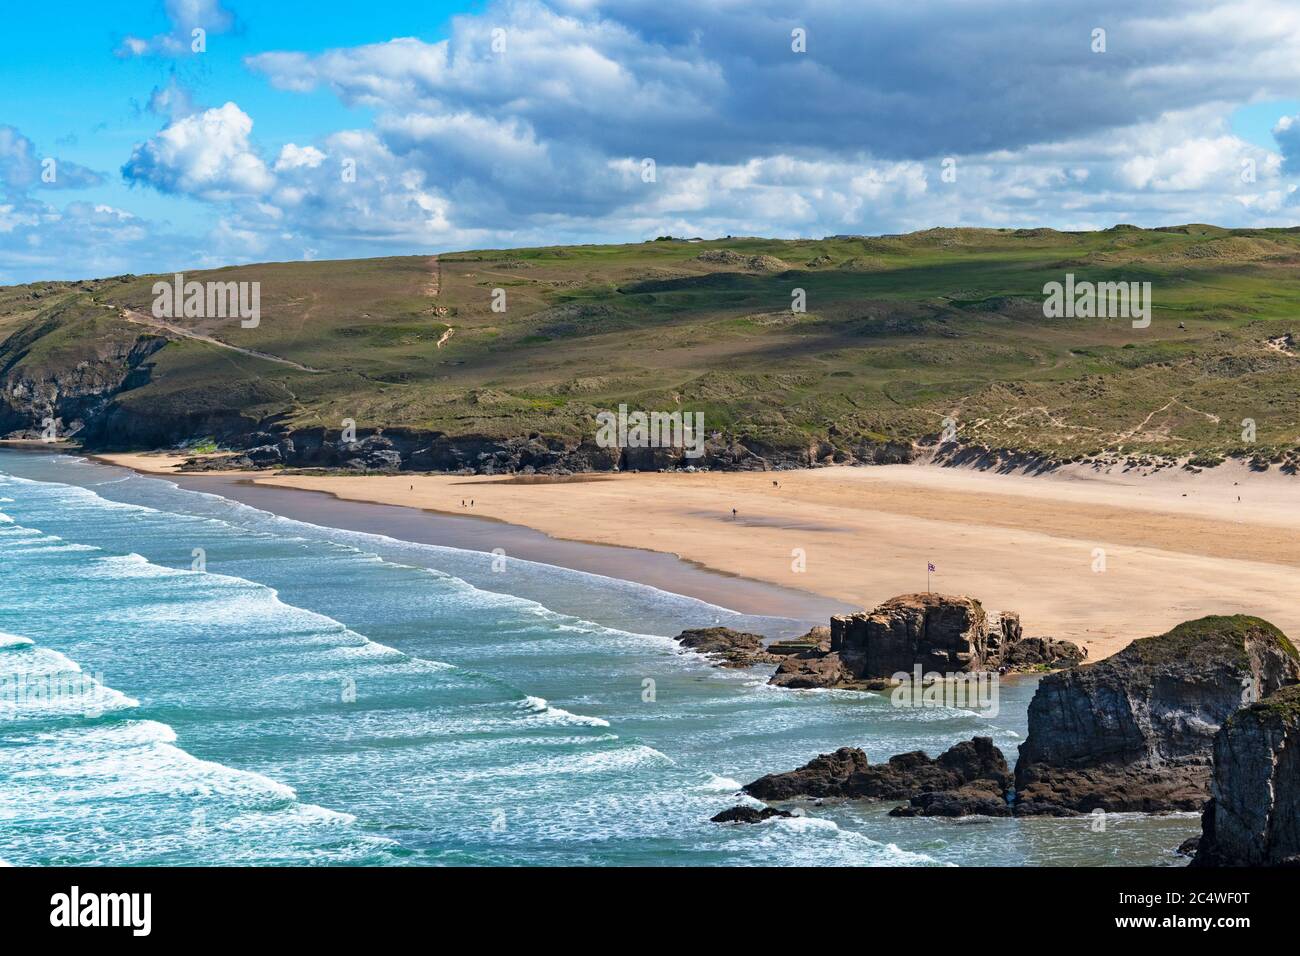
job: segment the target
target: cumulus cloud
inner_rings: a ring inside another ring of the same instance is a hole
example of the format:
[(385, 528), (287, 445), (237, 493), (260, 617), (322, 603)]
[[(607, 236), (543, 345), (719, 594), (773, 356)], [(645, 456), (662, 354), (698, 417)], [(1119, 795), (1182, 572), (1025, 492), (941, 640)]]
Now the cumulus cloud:
[(271, 188), (275, 180), (249, 142), (253, 120), (232, 101), (222, 106), (184, 117), (170, 124), (148, 141), (136, 146), (121, 172), (129, 182), (150, 185), (164, 193), (184, 194), (211, 200), (223, 200), (238, 196), (259, 196)]
[(282, 149), (274, 167), (276, 172), (302, 168), (316, 168), (325, 160), (325, 153), (311, 146), (300, 147), (292, 143), (288, 143)]
[[(772, 152), (861, 151), (892, 160), (1007, 149), (1144, 122), (1213, 100), (1242, 102), (1266, 90), (1286, 96), (1300, 78), (1300, 11), (1284, 0), (1261, 0), (1248, 18), (1236, 4), (1196, 0), (1153, 0), (1137, 9), (1125, 0), (1101, 0), (1087, 4), (1024, 4), (1014, 0), (886, 5), (830, 0), (796, 13), (779, 0), (693, 6), (687, 15), (679, 6), (639, 0), (601, 2), (506, 0), (478, 15), (454, 18), (449, 39), (432, 44), (409, 38), (316, 54), (273, 52), (250, 57), (247, 62), (284, 90), (331, 89), (342, 101), (390, 111), (469, 112), (526, 121), (541, 140), (579, 138), (611, 153), (653, 155), (663, 163), (734, 162)], [(1107, 53), (1091, 52), (1091, 30), (1103, 23), (1109, 32)], [(791, 30), (807, 30), (807, 53), (791, 50)]]
[[(503, 0), (478, 15), (454, 18), (447, 40), (431, 43), (412, 38), (318, 53), (268, 52), (246, 60), (279, 88), (301, 92), (328, 88), (344, 103), (376, 111), (373, 133), (384, 147), (447, 197), (457, 226), (513, 234), (642, 235), (668, 221), (699, 231), (748, 229), (778, 236), (850, 228), (894, 230), (937, 224), (1105, 226), (1119, 219), (1146, 222), (1214, 218), (1269, 222), (1286, 190), (1279, 156), (1241, 140), (1226, 127), (1230, 108), (1255, 98), (1287, 95), (1300, 73), (1300, 12), (1280, 0), (1262, 0), (1267, 16), (1242, 17), (1236, 0), (1155, 0), (1136, 13), (1126, 1), (1026, 6), (1013, 0), (880, 6), (829, 0), (797, 13), (775, 0), (693, 7), (689, 13), (648, 0)], [(960, 159), (961, 175), (950, 184), (938, 177), (944, 158)], [(1107, 52), (1093, 53), (1092, 30), (1102, 24), (1107, 32)], [(791, 49), (796, 27), (806, 31), (807, 53)], [(657, 176), (647, 184), (638, 173), (653, 159)]]
[[(234, 103), (201, 112), (175, 80), (154, 91), (149, 108), (168, 124), (136, 148), (122, 170), (128, 181), (211, 202), (218, 227), (203, 240), (210, 254), (229, 258), (362, 255), (474, 246), (634, 240), (659, 234), (812, 236), (841, 232), (898, 232), (938, 225), (1102, 227), (1121, 221), (1149, 225), (1205, 220), (1230, 225), (1288, 225), (1300, 162), (1300, 117), (1283, 118), (1274, 131), (1277, 153), (1235, 135), (1228, 119), (1242, 104), (1287, 98), (1300, 80), (1300, 8), (1286, 0), (1151, 0), (1137, 9), (1127, 0), (1025, 4), (1019, 0), (938, 0), (925, 4), (824, 0), (799, 7), (775, 0), (685, 5), (657, 0), (499, 0), (449, 22), (445, 41), (404, 38), (327, 51), (276, 50), (247, 57), (245, 64), (279, 90), (325, 91), (365, 114), (360, 127), (259, 145), (252, 137), (253, 119)], [(195, 16), (234, 30), (233, 19), (213, 0), (168, 3), (171, 37), (141, 40), (142, 52), (160, 53), (183, 41)], [(16, 235), (36, 213), (15, 204), (0, 218)], [(1093, 53), (1092, 30), (1106, 29), (1106, 53)], [(806, 53), (791, 49), (794, 29), (806, 30)]]

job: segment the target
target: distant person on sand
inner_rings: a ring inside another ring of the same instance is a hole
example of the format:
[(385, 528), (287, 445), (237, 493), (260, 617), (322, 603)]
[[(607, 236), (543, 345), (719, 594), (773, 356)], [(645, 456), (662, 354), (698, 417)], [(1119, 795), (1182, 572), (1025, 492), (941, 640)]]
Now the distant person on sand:
[(737, 516), (737, 510), (733, 507), (732, 512), (733, 520), (735, 520)]

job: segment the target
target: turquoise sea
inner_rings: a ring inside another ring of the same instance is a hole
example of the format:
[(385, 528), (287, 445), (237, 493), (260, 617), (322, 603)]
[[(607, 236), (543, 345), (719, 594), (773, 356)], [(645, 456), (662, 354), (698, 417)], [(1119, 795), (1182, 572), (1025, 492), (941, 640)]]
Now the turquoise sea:
[(677, 648), (670, 634), (715, 622), (776, 636), (800, 633), (805, 622), (741, 615), (694, 599), (585, 572), (298, 522), (223, 498), (64, 455), (0, 451), (0, 860), (10, 864), (631, 865), (1180, 865), (1172, 849), (1200, 829), (1195, 818), (1112, 815), (1101, 833), (1088, 820), (890, 819), (888, 805), (807, 805), (802, 817), (750, 826), (711, 824), (708, 817), (736, 803), (739, 784), (844, 745), (862, 746), (874, 762), (918, 747), (933, 754), (975, 734), (991, 735), (1013, 762), (1034, 680), (1004, 681), (996, 718), (952, 709), (896, 708), (882, 695), (769, 689), (761, 672), (720, 670)]

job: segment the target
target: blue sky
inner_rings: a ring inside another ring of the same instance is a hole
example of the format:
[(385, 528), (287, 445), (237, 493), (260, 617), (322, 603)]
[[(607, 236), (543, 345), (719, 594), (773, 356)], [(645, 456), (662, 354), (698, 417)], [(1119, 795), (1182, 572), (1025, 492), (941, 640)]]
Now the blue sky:
[[(811, 236), (904, 231), (938, 225), (1104, 227), (1119, 222), (1155, 225), (1202, 220), (1236, 226), (1292, 224), (1300, 160), (1300, 7), (1286, 0), (1149, 0), (1137, 11), (1117, 0), (1025, 4), (1022, 0), (817, 0), (804, 4), (766, 0), (520, 0), (278, 3), (226, 0), (11, 5), (0, 47), (0, 282), (167, 270), (273, 259), (332, 258), (581, 241), (638, 241), (658, 234)], [(194, 27), (206, 30), (206, 50), (189, 49)], [(39, 176), (48, 157), (57, 161), (53, 183)], [(941, 177), (945, 159), (955, 160), (956, 181)]]

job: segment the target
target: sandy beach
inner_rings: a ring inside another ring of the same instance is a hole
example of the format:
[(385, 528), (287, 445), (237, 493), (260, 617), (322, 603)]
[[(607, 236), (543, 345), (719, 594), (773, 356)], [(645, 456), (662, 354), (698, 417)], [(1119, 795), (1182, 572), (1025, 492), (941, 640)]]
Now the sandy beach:
[[(488, 519), (534, 529), (555, 539), (662, 551), (709, 569), (868, 608), (896, 594), (926, 589), (928, 562), (938, 568), (928, 583), (936, 591), (973, 595), (990, 609), (1020, 611), (1027, 634), (1070, 638), (1087, 646), (1092, 660), (1113, 653), (1135, 638), (1163, 632), (1180, 621), (1213, 613), (1257, 613), (1292, 634), (1300, 634), (1300, 613), (1289, 593), (1300, 565), (1300, 483), (1278, 473), (1254, 474), (1230, 464), (1198, 474), (1178, 470), (1148, 476), (1067, 469), (1042, 478), (921, 465), (751, 473), (590, 475), (571, 480), (443, 475), (348, 476), (244, 475), (257, 485), (324, 492), (344, 500), (371, 502)], [(180, 460), (169, 456), (105, 455), (104, 460), (145, 472), (170, 474)], [(509, 552), (508, 532), (501, 527), (502, 546)]]

